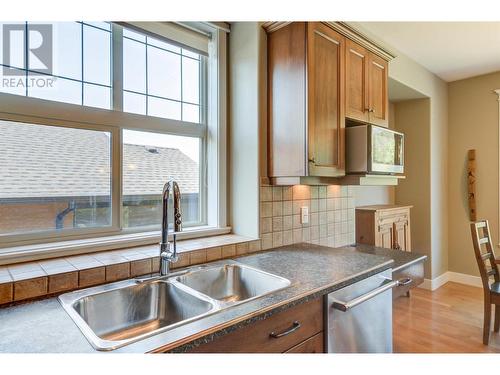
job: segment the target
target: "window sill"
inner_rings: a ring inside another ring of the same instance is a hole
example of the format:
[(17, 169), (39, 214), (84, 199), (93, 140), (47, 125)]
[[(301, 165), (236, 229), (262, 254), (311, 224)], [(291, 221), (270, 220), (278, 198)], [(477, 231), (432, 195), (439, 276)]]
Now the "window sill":
[[(153, 231), (151, 232), (133, 233), (110, 236), (76, 240), (64, 241), (51, 243), (0, 248), (0, 265), (19, 263), (65, 256), (92, 253), (102, 251), (127, 248), (137, 246), (156, 244), (160, 241), (160, 231)], [(177, 240), (181, 241), (221, 235), (231, 233), (231, 227), (216, 228), (214, 227), (196, 227), (185, 231), (177, 235)]]

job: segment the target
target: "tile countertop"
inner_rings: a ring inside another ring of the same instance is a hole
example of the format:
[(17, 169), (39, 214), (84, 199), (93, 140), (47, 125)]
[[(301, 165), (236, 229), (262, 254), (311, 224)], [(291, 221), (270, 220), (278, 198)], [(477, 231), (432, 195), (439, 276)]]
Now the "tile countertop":
[[(238, 258), (237, 261), (289, 279), (293, 284), (289, 287), (262, 297), (227, 309), (171, 330), (144, 339), (120, 348), (111, 352), (143, 353), (156, 350), (181, 352), (225, 334), (294, 305), (318, 297), (389, 268), (401, 268), (408, 264), (426, 259), (422, 255), (378, 248), (362, 245), (340, 248), (332, 248), (308, 244), (296, 244), (277, 248), (272, 250)], [(56, 297), (0, 309), (0, 352), (59, 352), (82, 353), (96, 352), (61, 306)]]

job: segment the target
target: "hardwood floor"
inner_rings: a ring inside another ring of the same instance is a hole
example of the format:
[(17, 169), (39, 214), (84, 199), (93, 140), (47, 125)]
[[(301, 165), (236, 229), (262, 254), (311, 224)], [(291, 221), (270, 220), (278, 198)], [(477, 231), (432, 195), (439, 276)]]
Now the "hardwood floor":
[(481, 288), (468, 286), (456, 283), (449, 282), (433, 292), (417, 288), (413, 289), (410, 299), (403, 296), (394, 301), (393, 316), (394, 353), (477, 353), (481, 352), (500, 353), (500, 334), (491, 332), (489, 346), (482, 345), (483, 303), (483, 293)]

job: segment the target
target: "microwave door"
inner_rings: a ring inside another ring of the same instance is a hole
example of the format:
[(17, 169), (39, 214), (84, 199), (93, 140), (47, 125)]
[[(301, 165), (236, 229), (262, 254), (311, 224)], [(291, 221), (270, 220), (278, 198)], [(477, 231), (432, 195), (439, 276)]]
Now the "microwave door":
[(378, 173), (403, 173), (404, 164), (403, 163), (403, 159), (404, 135), (387, 129), (372, 126), (371, 139), (370, 143), (371, 147), (370, 153), (371, 157), (371, 172)]

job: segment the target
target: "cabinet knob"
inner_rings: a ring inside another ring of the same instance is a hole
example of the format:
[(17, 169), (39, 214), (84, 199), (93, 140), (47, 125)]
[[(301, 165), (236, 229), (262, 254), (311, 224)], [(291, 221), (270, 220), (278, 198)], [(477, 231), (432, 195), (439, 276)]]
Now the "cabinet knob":
[(373, 113), (374, 111), (373, 107), (372, 109), (371, 107), (368, 111), (368, 112)]
[(313, 158), (309, 158), (308, 161), (311, 163), (316, 164), (316, 162), (315, 157), (311, 157)]

